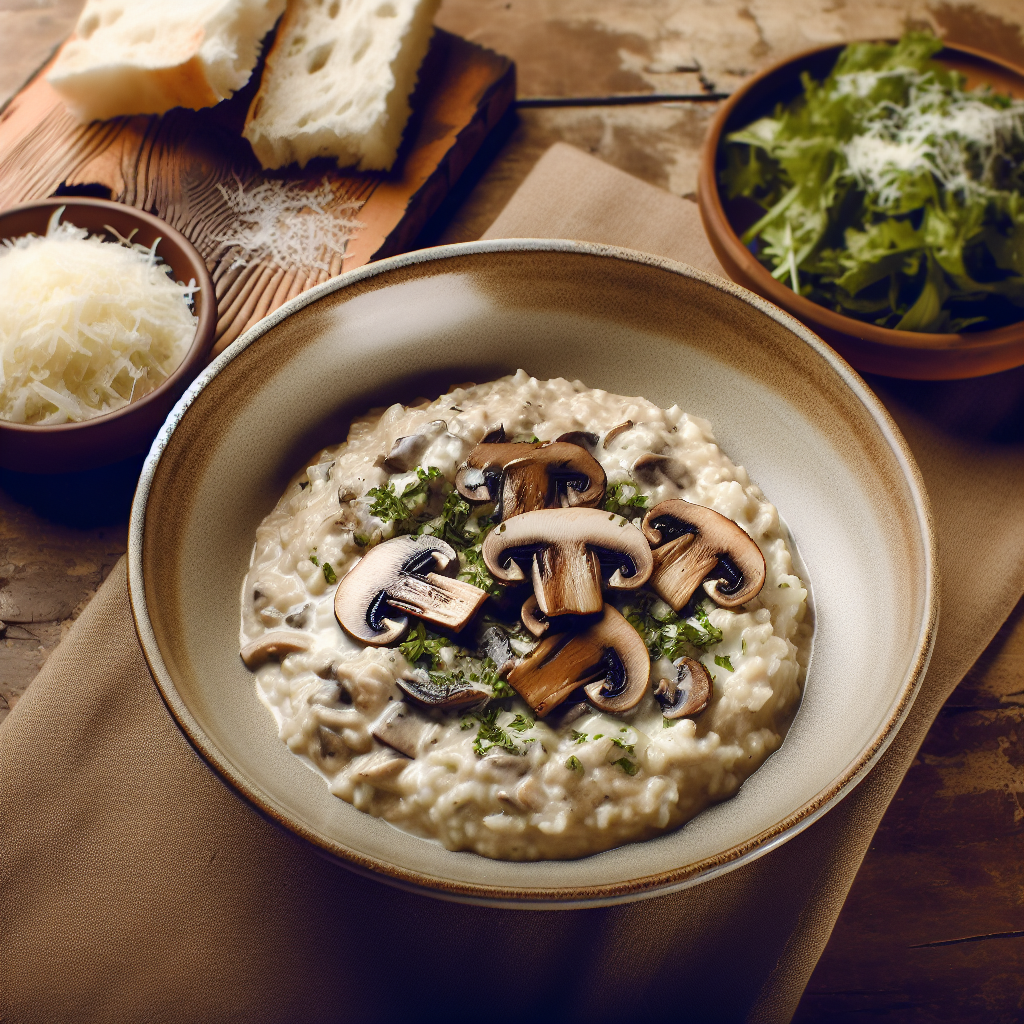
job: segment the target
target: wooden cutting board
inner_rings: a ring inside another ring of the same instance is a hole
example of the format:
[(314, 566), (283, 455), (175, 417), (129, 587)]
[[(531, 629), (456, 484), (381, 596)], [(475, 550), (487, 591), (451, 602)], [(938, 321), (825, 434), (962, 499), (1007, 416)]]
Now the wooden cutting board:
[[(248, 85), (230, 100), (203, 111), (175, 109), (162, 116), (136, 116), (79, 126), (45, 78), (47, 63), (0, 113), (0, 209), (61, 193), (98, 195), (129, 204), (160, 216), (188, 237), (207, 261), (216, 286), (219, 314), (215, 355), (258, 320), (289, 299), (337, 274), (383, 257), (407, 250), (515, 98), (515, 67), (509, 59), (439, 29), (434, 34), (412, 101), (413, 112), (394, 168), (389, 173), (340, 171), (325, 159), (268, 173), (262, 170), (240, 132), (263, 66), (258, 66)], [(308, 270), (257, 259), (242, 266), (217, 236), (232, 213), (217, 185), (237, 189), (239, 180), (247, 189), (273, 179), (315, 187), (327, 177), (335, 195), (328, 208), (350, 216), (351, 202), (362, 203), (355, 215), (361, 225), (342, 257), (334, 255), (328, 270)]]

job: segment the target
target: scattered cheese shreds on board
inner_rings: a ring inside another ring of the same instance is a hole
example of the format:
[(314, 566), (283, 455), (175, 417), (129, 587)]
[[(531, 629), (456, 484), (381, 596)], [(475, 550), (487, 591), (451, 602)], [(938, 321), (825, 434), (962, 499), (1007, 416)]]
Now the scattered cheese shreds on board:
[(197, 323), (190, 304), (198, 286), (177, 284), (170, 276), (170, 268), (158, 262), (157, 241), (150, 249), (126, 240), (111, 243), (61, 220), (63, 206), (52, 217), (46, 234), (4, 240), (0, 250), (0, 418), (19, 423), (52, 424), (81, 421), (122, 408), (156, 388), (181, 364), (193, 341)]
[(330, 182), (326, 178), (312, 189), (278, 180), (265, 180), (248, 188), (236, 177), (236, 187), (217, 185), (233, 216), (230, 229), (211, 236), (235, 254), (235, 266), (266, 258), (279, 267), (329, 271), (333, 255), (343, 256), (348, 242), (363, 225), (353, 216), (362, 204), (354, 201), (337, 202)]

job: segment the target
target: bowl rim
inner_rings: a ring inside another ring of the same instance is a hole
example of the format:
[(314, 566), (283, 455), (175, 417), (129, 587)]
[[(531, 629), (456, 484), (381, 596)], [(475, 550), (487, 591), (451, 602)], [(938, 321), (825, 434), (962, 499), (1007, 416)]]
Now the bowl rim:
[[(228, 785), (265, 818), (312, 843), (317, 852), (359, 874), (420, 895), (492, 907), (522, 909), (569, 909), (613, 905), (671, 893), (719, 876), (762, 857), (806, 829), (854, 789), (889, 746), (912, 707), (932, 655), (939, 612), (938, 574), (932, 512), (921, 474), (904, 438), (885, 407), (847, 363), (799, 321), (763, 298), (738, 285), (676, 261), (620, 247), (579, 241), (525, 238), (474, 241), (420, 250), (371, 263), (343, 274), (296, 297), (246, 331), (202, 371), (172, 409), (146, 457), (131, 510), (127, 553), (129, 601), (144, 656), (167, 708), (191, 745)], [(569, 888), (525, 888), (495, 887), (431, 876), (383, 862), (351, 850), (291, 820), (221, 754), (182, 700), (163, 661), (147, 608), (143, 574), (143, 546), (148, 498), (160, 460), (176, 427), (205, 388), (229, 364), (290, 315), (320, 299), (371, 278), (414, 265), (468, 256), (536, 252), (553, 252), (600, 257), (640, 264), (700, 281), (752, 306), (792, 332), (824, 361), (866, 409), (901, 467), (912, 499), (924, 556), (925, 572), (924, 603), (914, 657), (889, 708), (885, 722), (841, 775), (779, 823), (735, 846), (692, 864), (620, 882)]]
[[(897, 40), (872, 38), (820, 45), (805, 50), (772, 64), (743, 83), (719, 109), (706, 135), (700, 157), (698, 177), (698, 204), (708, 239), (719, 248), (755, 282), (759, 293), (805, 322), (828, 331), (884, 346), (894, 351), (935, 352), (950, 350), (968, 350), (979, 355), (990, 349), (1001, 349), (1011, 342), (1024, 343), (1024, 312), (1021, 321), (984, 331), (968, 333), (933, 333), (898, 331), (837, 313), (796, 293), (775, 279), (741, 241), (725, 212), (717, 180), (717, 161), (726, 124), (736, 108), (771, 77), (788, 67), (799, 65), (831, 51), (840, 52), (849, 44), (859, 42), (893, 42)], [(972, 47), (943, 41), (943, 48), (933, 58), (940, 61), (944, 54), (964, 56), (975, 62), (992, 64), (1024, 82), (1024, 69), (1010, 62)], [(1024, 362), (1024, 347), (1022, 343), (1019, 361)]]
[(192, 242), (170, 224), (155, 215), (120, 202), (89, 197), (71, 196), (56, 196), (0, 210), (0, 240), (10, 237), (3, 228), (7, 218), (28, 212), (49, 210), (51, 214), (61, 207), (77, 208), (108, 209), (157, 231), (161, 239), (170, 239), (187, 255), (196, 284), (211, 298), (201, 304), (192, 342), (176, 369), (155, 388), (138, 400), (118, 409), (79, 421), (56, 424), (29, 424), (0, 419), (0, 430), (37, 437), (48, 435), (52, 438), (78, 433), (100, 423), (106, 425), (134, 416), (165, 397), (167, 392), (181, 387), (183, 378), (192, 378), (197, 365), (212, 346), (218, 318), (215, 288), (205, 261)]

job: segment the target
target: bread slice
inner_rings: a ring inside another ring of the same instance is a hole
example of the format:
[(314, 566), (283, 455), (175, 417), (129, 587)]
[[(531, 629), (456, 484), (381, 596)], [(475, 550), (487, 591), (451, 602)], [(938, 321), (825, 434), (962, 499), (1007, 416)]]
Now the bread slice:
[(296, 161), (302, 168), (314, 157), (333, 157), (339, 166), (357, 165), (360, 170), (384, 170), (392, 167), (410, 111), (408, 100), (430, 41), (433, 19), (441, 0), (289, 0), (243, 132), (264, 168), (277, 168)]
[(162, 113), (176, 106), (198, 109), (216, 104), (246, 84), (258, 59), (258, 44), (283, 12), (286, 0), (87, 0), (74, 34), (61, 51), (46, 80), (61, 94), (72, 113), (82, 122), (125, 115)]

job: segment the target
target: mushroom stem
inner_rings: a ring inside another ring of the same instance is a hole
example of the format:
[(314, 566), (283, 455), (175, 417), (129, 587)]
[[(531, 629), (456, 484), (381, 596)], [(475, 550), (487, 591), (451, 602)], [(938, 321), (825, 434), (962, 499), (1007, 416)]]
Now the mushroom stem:
[(549, 499), (549, 488), (548, 465), (529, 458), (522, 458), (508, 464), (505, 468), (502, 478), (500, 502), (500, 518), (504, 520), (528, 511), (545, 508)]
[(388, 604), (398, 610), (408, 612), (428, 622), (434, 623), (456, 632), (461, 631), (488, 597), (486, 592), (464, 581), (429, 572), (425, 577), (405, 575), (396, 581), (387, 600)]
[(600, 709), (614, 713), (629, 710), (641, 700), (648, 684), (651, 662), (644, 642), (619, 612), (606, 604), (603, 617), (581, 633), (554, 635), (543, 640), (509, 673), (508, 681), (539, 716), (543, 717), (579, 686), (583, 686), (590, 702)]
[(534, 556), (533, 565), (534, 590), (540, 610), (545, 616), (569, 614), (584, 615), (598, 613), (603, 606), (602, 581), (599, 559), (584, 539), (544, 547)]
[[(694, 534), (686, 534), (652, 550), (654, 566), (650, 581), (651, 586), (676, 612), (680, 611), (699, 586), (702, 580), (714, 569), (718, 562), (718, 554)], [(687, 558), (680, 557), (687, 548)]]

